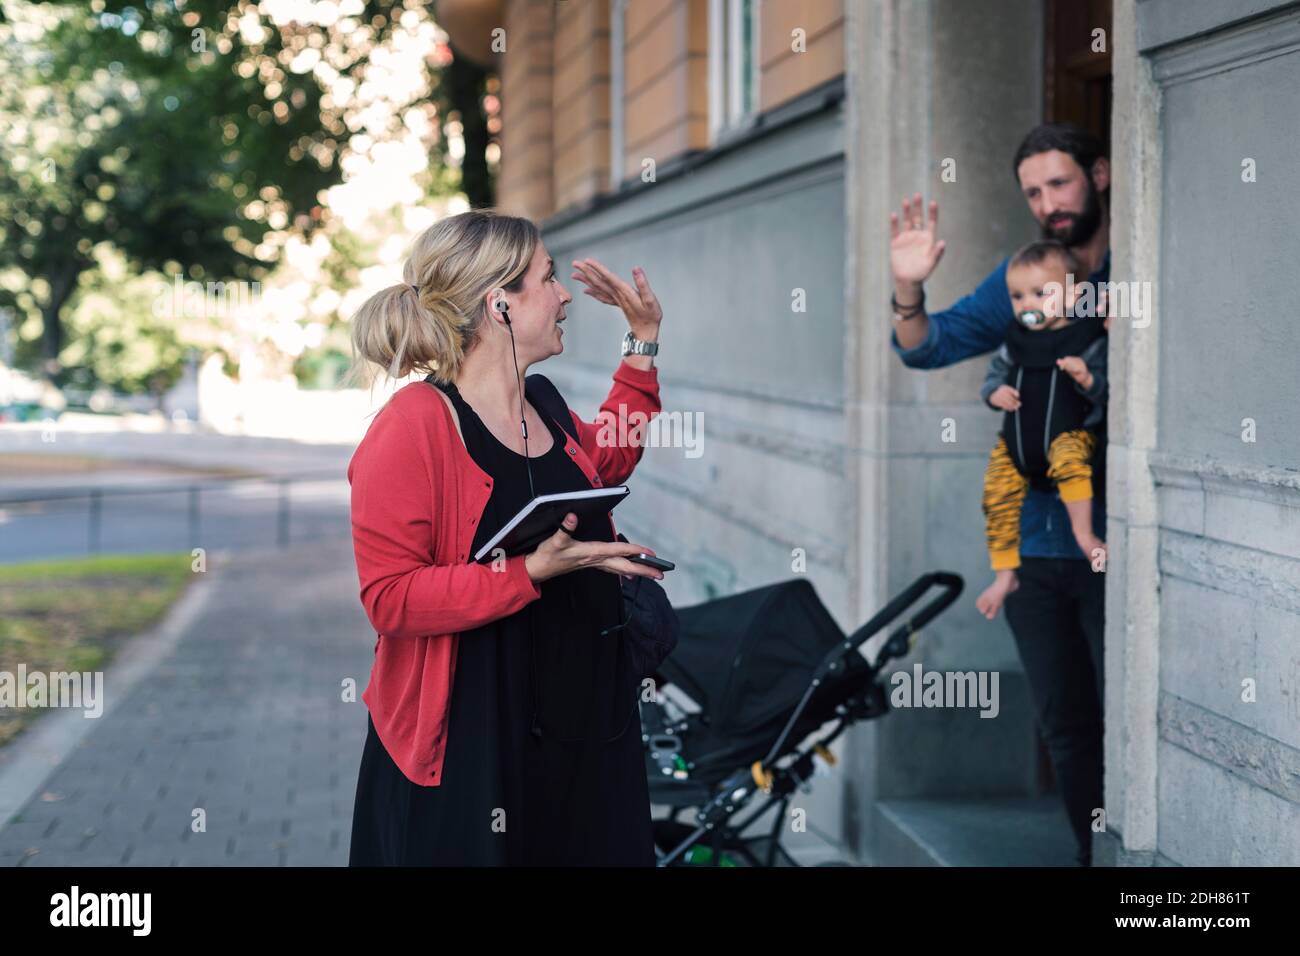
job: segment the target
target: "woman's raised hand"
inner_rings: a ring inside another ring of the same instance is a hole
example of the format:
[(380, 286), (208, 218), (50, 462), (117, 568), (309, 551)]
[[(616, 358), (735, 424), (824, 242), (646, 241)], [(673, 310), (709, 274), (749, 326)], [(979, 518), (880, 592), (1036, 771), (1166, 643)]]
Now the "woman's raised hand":
[(571, 277), (585, 285), (584, 293), (605, 304), (612, 305), (622, 310), (632, 332), (638, 339), (649, 341), (655, 339), (662, 317), (662, 308), (650, 286), (643, 269), (636, 266), (633, 270), (634, 288), (596, 260), (588, 258), (573, 261), (574, 271)]
[(574, 539), (571, 535), (578, 525), (577, 515), (569, 512), (559, 529), (525, 558), (525, 565), (531, 579), (536, 583), (579, 569), (593, 567), (612, 573), (661, 579), (664, 573), (649, 566), (630, 561), (627, 557), (643, 553), (654, 555), (653, 550), (633, 543), (613, 542), (585, 542)]

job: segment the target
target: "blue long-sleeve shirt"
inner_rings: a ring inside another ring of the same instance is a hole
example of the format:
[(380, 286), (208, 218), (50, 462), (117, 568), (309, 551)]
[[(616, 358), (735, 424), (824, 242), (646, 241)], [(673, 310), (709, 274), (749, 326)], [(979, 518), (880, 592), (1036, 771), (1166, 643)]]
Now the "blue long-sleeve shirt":
[[(906, 366), (920, 369), (942, 368), (996, 350), (1004, 341), (1008, 325), (1016, 320), (1006, 283), (1007, 257), (974, 290), (943, 311), (930, 314), (927, 337), (915, 348), (903, 349), (892, 331), (891, 344)], [(1022, 557), (1065, 558), (1085, 558), (1073, 537), (1067, 512), (1057, 493), (1041, 491), (1030, 487), (1022, 507), (1020, 553)], [(1099, 538), (1105, 539), (1105, 512), (1095, 500), (1092, 512), (1094, 531)], [(1108, 250), (1101, 265), (1089, 278), (1095, 284), (1109, 281), (1110, 254)]]

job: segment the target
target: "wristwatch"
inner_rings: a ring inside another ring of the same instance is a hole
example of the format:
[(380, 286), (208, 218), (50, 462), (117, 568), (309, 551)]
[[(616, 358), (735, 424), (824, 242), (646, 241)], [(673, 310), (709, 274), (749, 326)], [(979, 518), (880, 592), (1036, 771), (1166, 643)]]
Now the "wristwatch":
[(656, 356), (659, 348), (658, 342), (648, 342), (637, 339), (629, 329), (622, 342), (622, 355), (626, 356), (630, 354), (637, 355)]

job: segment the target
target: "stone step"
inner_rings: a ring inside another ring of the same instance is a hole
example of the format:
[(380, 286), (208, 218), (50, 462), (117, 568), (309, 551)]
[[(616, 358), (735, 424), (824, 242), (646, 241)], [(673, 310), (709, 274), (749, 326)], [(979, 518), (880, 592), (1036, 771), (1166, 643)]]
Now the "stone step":
[(876, 803), (877, 866), (1074, 866), (1074, 842), (1060, 798), (1056, 794), (1040, 797), (1009, 797), (887, 800)]

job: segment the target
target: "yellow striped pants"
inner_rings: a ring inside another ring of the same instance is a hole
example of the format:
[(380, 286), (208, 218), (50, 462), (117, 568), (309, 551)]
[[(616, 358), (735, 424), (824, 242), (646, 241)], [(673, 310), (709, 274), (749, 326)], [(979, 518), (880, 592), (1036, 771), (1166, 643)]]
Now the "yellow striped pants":
[[(984, 480), (983, 502), (988, 550), (993, 571), (1019, 568), (1019, 528), (1021, 509), (1028, 486), (1028, 479), (1016, 469), (1004, 439), (1000, 436), (991, 453)], [(1096, 437), (1090, 431), (1079, 429), (1061, 433), (1050, 444), (1048, 454), (1048, 476), (1056, 485), (1062, 500), (1067, 502), (1092, 498), (1092, 470), (1090, 462), (1096, 446)]]

